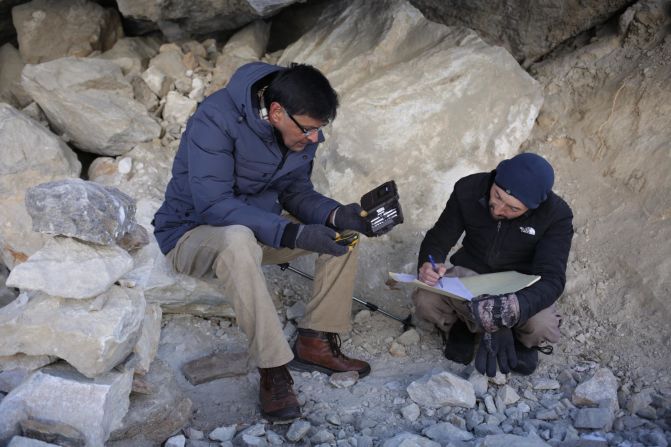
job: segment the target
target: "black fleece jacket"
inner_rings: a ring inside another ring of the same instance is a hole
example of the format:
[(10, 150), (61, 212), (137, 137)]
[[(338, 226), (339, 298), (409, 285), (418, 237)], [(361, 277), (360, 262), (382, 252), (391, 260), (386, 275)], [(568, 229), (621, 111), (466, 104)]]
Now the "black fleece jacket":
[(535, 210), (530, 210), (516, 219), (496, 221), (491, 215), (488, 206), (490, 189), (495, 177), (495, 171), (487, 173), (479, 173), (462, 178), (457, 182), (444, 210), (435, 225), (427, 233), (421, 244), (418, 262), (418, 268), (429, 260), (431, 254), (436, 261), (443, 260), (465, 231), (462, 247), (449, 259), (452, 264), (468, 268), (482, 274), (502, 271), (515, 270), (525, 274), (540, 275), (542, 280), (516, 293), (521, 307), (519, 324), (526, 322), (532, 316), (554, 303), (564, 290), (566, 278), (566, 267), (573, 234), (572, 211), (562, 198), (550, 191), (547, 199)]

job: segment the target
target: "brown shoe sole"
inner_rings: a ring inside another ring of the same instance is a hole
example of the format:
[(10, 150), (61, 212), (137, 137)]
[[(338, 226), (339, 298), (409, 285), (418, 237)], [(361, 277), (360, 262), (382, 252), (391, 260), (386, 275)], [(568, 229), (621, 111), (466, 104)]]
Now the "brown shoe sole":
[[(321, 372), (330, 376), (334, 373), (343, 372), (349, 372), (347, 371), (338, 371), (327, 368), (313, 363), (305, 362), (300, 360), (295, 356), (293, 360), (288, 363), (288, 367), (293, 370), (309, 372), (316, 371)], [(357, 371), (360, 379), (368, 375), (371, 371), (370, 366), (368, 366), (361, 371)]]

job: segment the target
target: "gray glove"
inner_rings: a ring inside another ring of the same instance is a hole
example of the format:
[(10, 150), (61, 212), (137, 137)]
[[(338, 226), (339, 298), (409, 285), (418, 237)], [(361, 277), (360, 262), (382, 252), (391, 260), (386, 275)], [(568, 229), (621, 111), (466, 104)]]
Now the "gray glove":
[(495, 377), (497, 368), (497, 362), (501, 373), (506, 374), (516, 367), (518, 362), (514, 345), (514, 339), (511, 329), (507, 328), (502, 328), (495, 332), (485, 332), (481, 340), (475, 359), (475, 367), (482, 375), (486, 374), (490, 377)]
[(314, 252), (337, 256), (345, 255), (349, 250), (347, 246), (340, 245), (335, 242), (337, 232), (323, 225), (315, 224), (310, 225), (301, 225), (298, 231), (295, 242), (295, 247)]
[(341, 230), (352, 230), (364, 234), (369, 237), (376, 236), (368, 230), (368, 228), (365, 217), (366, 213), (359, 204), (355, 203), (350, 204), (341, 206), (335, 210), (334, 225), (337, 228)]

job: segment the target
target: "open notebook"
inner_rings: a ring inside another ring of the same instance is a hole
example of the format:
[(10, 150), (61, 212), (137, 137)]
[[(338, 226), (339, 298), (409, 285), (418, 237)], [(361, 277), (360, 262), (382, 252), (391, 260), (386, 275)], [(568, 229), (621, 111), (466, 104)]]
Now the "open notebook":
[(451, 297), (464, 300), (470, 300), (474, 297), (485, 294), (495, 295), (516, 292), (537, 282), (542, 277), (535, 275), (530, 275), (524, 274), (514, 271), (506, 271), (459, 278), (453, 277), (442, 277), (442, 288), (439, 283), (434, 287), (428, 285), (418, 280), (417, 275), (400, 273), (389, 272), (389, 276), (394, 280), (400, 283), (408, 283), (420, 288)]

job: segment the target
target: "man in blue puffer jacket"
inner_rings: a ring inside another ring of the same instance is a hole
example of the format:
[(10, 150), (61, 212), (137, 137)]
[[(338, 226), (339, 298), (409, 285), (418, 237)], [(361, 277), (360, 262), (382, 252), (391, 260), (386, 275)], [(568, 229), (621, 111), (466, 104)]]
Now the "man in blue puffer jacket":
[[(367, 234), (364, 214), (358, 204), (344, 205), (315, 191), (310, 178), (317, 145), (323, 141), (322, 128), (336, 117), (338, 96), (322, 73), (307, 64), (284, 68), (263, 63), (250, 63), (238, 69), (227, 86), (206, 99), (190, 119), (182, 136), (163, 204), (154, 217), (155, 235), (163, 252), (177, 272), (199, 277), (215, 277), (222, 285), (225, 295), (233, 301), (238, 324), (248, 337), (250, 354), (258, 364), (260, 375), (260, 398), (262, 414), (272, 421), (293, 420), (301, 414), (287, 365), (303, 370), (318, 370), (326, 373), (356, 371), (363, 377), (371, 371), (368, 363), (345, 356), (340, 350), (339, 332), (350, 331), (351, 300), (357, 261), (357, 249), (336, 244), (337, 231), (352, 230)], [(316, 263), (313, 297), (299, 326), (297, 339), (292, 350), (286, 341), (261, 268), (261, 264), (278, 264), (314, 252), (319, 253)]]

